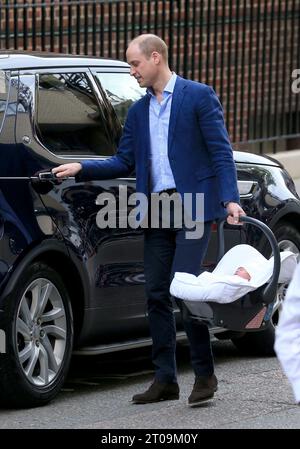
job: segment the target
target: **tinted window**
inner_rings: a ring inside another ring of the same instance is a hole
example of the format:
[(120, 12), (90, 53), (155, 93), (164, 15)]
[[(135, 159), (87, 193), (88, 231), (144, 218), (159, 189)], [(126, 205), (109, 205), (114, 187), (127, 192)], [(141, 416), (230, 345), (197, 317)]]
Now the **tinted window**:
[(145, 95), (146, 89), (139, 86), (137, 81), (128, 73), (97, 73), (96, 75), (107, 95), (116, 112), (117, 115), (122, 125), (124, 125), (128, 110), (131, 105)]
[(7, 106), (8, 93), (9, 87), (9, 73), (0, 70), (0, 133), (1, 131), (5, 115), (5, 111)]
[(84, 73), (62, 73), (58, 74), (40, 74), (37, 101), (37, 115), (38, 131), (39, 137), (45, 146), (54, 153), (60, 155), (110, 155), (114, 153), (114, 146), (108, 136), (104, 120), (97, 101), (90, 85), (88, 79)]

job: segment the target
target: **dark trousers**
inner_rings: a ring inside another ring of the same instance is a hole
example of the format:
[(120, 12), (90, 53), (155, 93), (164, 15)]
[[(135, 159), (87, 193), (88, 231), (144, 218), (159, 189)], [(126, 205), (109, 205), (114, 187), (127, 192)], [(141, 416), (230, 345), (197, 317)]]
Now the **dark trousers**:
[[(185, 229), (146, 229), (145, 234), (144, 259), (145, 263), (146, 292), (148, 301), (148, 317), (153, 344), (152, 349), (152, 358), (155, 368), (155, 378), (161, 382), (176, 382), (177, 375), (176, 364), (176, 330), (174, 314), (169, 289), (170, 283), (176, 271), (186, 272), (197, 275), (201, 272), (201, 265), (207, 249), (210, 233), (211, 221), (204, 224), (204, 233), (202, 239), (186, 239)], [(190, 346), (191, 362), (196, 376), (210, 376), (214, 371), (213, 359), (208, 328), (205, 324), (191, 317), (186, 307), (182, 301), (177, 299), (183, 321), (184, 328), (188, 338)]]

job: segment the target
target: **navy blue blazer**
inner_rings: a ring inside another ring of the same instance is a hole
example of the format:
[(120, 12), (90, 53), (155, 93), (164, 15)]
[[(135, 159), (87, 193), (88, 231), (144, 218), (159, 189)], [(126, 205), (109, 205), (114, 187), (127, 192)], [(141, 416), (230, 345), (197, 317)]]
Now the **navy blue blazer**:
[[(172, 100), (169, 128), (168, 143), (168, 156), (178, 193), (204, 193), (204, 221), (211, 220), (224, 216), (225, 210), (222, 203), (228, 201), (239, 202), (236, 171), (229, 137), (224, 122), (222, 107), (213, 89), (204, 84), (184, 79), (178, 76), (175, 85)], [(128, 176), (135, 168), (136, 176), (136, 191), (149, 195), (149, 160), (150, 144), (149, 121), (149, 95), (145, 95), (130, 108), (116, 155), (102, 161), (92, 160), (83, 161), (79, 179), (83, 180), (96, 179), (106, 179)], [(192, 218), (200, 218), (193, 213)]]

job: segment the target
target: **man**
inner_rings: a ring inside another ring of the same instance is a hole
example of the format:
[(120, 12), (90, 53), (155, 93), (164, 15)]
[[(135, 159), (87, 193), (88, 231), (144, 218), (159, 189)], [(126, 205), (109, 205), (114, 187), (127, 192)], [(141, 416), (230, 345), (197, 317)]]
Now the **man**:
[[(176, 336), (174, 316), (169, 290), (170, 283), (175, 271), (183, 271), (198, 275), (201, 270), (201, 264), (207, 248), (211, 224), (214, 219), (225, 215), (225, 207), (229, 216), (228, 221), (232, 224), (238, 224), (240, 215), (245, 214), (238, 203), (239, 199), (235, 167), (228, 135), (225, 128), (221, 106), (212, 88), (199, 83), (182, 79), (170, 70), (168, 63), (168, 50), (165, 42), (155, 35), (147, 34), (136, 37), (129, 45), (126, 54), (132, 75), (142, 87), (147, 87), (147, 95), (133, 105), (129, 111), (117, 154), (104, 161), (87, 161), (63, 165), (52, 170), (59, 177), (77, 175), (81, 180), (102, 179), (127, 176), (135, 167), (137, 182), (137, 192), (147, 194), (157, 192), (172, 193), (176, 191), (181, 195), (193, 193), (192, 210), (196, 208), (196, 193), (204, 193), (204, 227), (202, 239), (187, 239), (185, 227), (172, 226), (168, 229), (145, 229), (144, 261), (149, 324), (153, 342), (152, 357), (155, 368), (155, 379), (148, 390), (133, 397), (133, 403), (146, 403), (179, 398), (175, 354)], [(217, 389), (217, 380), (215, 376), (208, 327), (192, 318), (179, 300), (184, 326), (190, 343), (191, 361), (196, 377), (194, 386), (188, 402), (192, 406), (211, 399)]]

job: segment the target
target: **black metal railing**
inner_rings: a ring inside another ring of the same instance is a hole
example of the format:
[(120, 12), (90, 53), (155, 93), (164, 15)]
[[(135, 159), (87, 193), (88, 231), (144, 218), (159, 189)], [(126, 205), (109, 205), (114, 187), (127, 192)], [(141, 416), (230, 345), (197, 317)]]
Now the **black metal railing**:
[(207, 83), (214, 87), (221, 99), (231, 139), (237, 148), (246, 148), (261, 152), (275, 152), (282, 149), (300, 148), (300, 93), (292, 92), (292, 71), (300, 68), (300, 0), (105, 0), (92, 1), (58, 0), (31, 1), (27, 0), (1, 0), (0, 5), (0, 48), (48, 51), (77, 54), (86, 54), (121, 59), (125, 59), (125, 50), (130, 40), (138, 34), (147, 32), (156, 33), (166, 40), (169, 47), (170, 66), (180, 75)]

